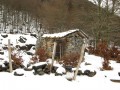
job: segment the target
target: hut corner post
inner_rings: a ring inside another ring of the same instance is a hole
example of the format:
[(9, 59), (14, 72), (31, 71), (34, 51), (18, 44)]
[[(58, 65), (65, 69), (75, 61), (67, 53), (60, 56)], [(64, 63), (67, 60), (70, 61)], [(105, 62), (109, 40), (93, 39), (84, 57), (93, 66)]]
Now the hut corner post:
[(76, 80), (77, 72), (78, 74), (79, 67), (83, 59), (84, 55), (84, 53), (86, 46), (84, 43), (81, 48), (80, 57), (80, 59), (79, 59), (77, 67), (74, 75), (73, 80)]
[(9, 61), (9, 70), (11, 74), (13, 70), (12, 71), (12, 67), (11, 54), (11, 50), (10, 43), (10, 39), (8, 39), (8, 49)]
[(52, 62), (50, 67), (50, 71), (51, 73), (52, 69), (54, 62), (56, 50), (57, 43), (58, 42), (54, 41), (53, 51), (52, 58)]

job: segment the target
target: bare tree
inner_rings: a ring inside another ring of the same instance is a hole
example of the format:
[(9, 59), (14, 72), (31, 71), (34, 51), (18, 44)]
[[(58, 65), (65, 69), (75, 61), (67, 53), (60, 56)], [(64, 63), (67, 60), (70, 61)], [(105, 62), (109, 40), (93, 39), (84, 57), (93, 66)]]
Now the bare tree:
[(120, 10), (120, 0), (111, 0), (112, 2), (112, 4), (111, 13), (114, 14), (118, 13)]

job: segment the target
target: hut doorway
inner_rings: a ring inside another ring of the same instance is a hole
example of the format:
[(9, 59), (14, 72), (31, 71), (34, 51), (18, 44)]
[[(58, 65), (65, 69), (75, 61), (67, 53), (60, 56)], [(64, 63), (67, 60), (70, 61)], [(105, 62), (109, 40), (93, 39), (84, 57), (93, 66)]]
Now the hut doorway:
[(57, 42), (56, 51), (55, 58), (57, 59), (61, 59), (62, 55), (63, 56), (65, 48), (65, 45), (62, 40), (58, 40)]

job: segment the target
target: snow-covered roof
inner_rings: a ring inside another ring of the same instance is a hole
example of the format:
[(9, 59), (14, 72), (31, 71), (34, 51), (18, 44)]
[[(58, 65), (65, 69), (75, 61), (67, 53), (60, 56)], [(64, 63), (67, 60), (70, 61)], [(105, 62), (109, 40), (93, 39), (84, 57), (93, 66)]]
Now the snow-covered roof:
[(77, 31), (79, 31), (79, 29), (73, 29), (75, 30), (71, 30), (63, 32), (50, 34), (43, 34), (43, 36), (41, 37), (48, 38), (59, 38), (64, 37), (69, 34), (73, 33)]

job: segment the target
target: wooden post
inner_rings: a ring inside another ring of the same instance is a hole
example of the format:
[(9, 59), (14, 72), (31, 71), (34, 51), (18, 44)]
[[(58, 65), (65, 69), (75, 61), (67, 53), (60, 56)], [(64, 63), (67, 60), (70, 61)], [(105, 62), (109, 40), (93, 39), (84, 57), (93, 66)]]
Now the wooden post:
[(62, 47), (61, 49), (62, 45), (60, 42), (60, 60), (62, 56)]
[(85, 44), (83, 44), (81, 48), (80, 57), (80, 59), (79, 59), (77, 67), (74, 75), (73, 79), (76, 80), (76, 78), (79, 68), (84, 56), (85, 46)]
[(10, 39), (8, 39), (8, 48), (9, 60), (9, 68), (10, 74), (12, 71), (12, 65), (11, 54), (11, 50), (10, 43)]
[(54, 62), (56, 50), (57, 42), (54, 42), (53, 51), (52, 58), (52, 62), (50, 68), (50, 72), (51, 72)]

